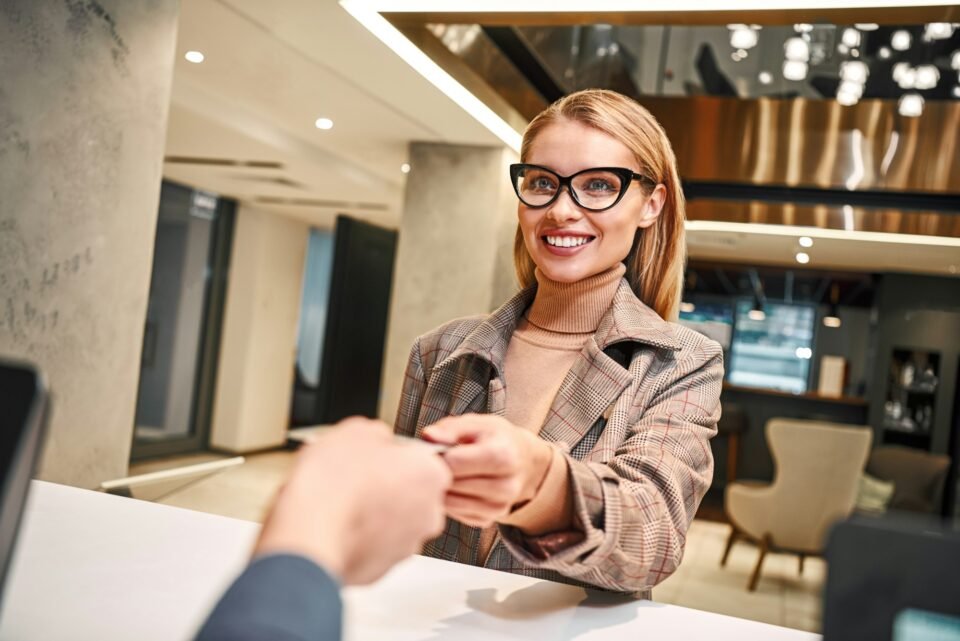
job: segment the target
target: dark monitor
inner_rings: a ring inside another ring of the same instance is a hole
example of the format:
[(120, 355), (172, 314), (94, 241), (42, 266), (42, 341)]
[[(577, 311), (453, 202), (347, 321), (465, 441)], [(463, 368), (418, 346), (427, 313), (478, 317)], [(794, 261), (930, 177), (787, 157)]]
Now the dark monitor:
[(960, 532), (951, 531), (936, 520), (920, 520), (919, 515), (913, 518), (892, 516), (871, 518), (859, 517), (841, 523), (831, 532), (826, 551), (828, 572), (824, 603), (823, 632), (825, 641), (956, 641), (960, 641)]
[(0, 462), (2, 474), (2, 506), (0, 510), (0, 602), (2, 602), (3, 587), (11, 561), (23, 508), (29, 485), (42, 446), (46, 414), (46, 389), (42, 378), (35, 368), (27, 364), (0, 360)]

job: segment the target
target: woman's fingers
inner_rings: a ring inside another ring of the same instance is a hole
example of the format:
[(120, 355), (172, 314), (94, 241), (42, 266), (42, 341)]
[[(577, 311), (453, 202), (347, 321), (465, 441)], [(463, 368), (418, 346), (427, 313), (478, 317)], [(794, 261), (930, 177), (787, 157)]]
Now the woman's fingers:
[(517, 474), (521, 464), (520, 453), (511, 439), (495, 436), (476, 443), (458, 446), (449, 450), (443, 455), (455, 478), (478, 476), (509, 476)]
[(464, 496), (489, 500), (490, 501), (512, 503), (521, 490), (521, 485), (518, 479), (514, 477), (465, 477), (455, 481), (448, 492)]

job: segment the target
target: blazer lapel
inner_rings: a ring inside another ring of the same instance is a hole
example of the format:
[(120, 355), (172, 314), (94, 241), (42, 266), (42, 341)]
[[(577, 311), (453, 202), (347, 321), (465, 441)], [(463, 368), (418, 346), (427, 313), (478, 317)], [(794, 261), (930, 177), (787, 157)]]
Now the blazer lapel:
[(601, 350), (592, 337), (587, 342), (577, 360), (566, 376), (554, 400), (540, 433), (541, 437), (550, 442), (563, 442), (573, 449), (602, 415), (620, 396), (632, 379), (630, 372)]
[(629, 370), (630, 362), (619, 363), (604, 351), (618, 346), (627, 354), (637, 342), (670, 352), (680, 349), (672, 325), (664, 320), (635, 296), (628, 282), (624, 278), (620, 284), (609, 309), (602, 319), (595, 334), (585, 345), (579, 357), (565, 378), (554, 400), (540, 433), (546, 441), (566, 443), (572, 450), (584, 437), (591, 428), (620, 397), (633, 378)]

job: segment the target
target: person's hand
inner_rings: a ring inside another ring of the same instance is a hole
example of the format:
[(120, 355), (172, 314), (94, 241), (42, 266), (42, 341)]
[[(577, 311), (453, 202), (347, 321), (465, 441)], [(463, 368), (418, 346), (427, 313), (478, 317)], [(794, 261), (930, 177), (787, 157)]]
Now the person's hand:
[(397, 562), (419, 551), (424, 542), (440, 533), (445, 523), (443, 501), (451, 480), (450, 470), (437, 453), (420, 444), (398, 442), (384, 423), (360, 418), (345, 420), (304, 447), (298, 455), (292, 473), (280, 491), (266, 520), (253, 554), (292, 553), (307, 556), (348, 584), (365, 584), (378, 579)]
[(498, 521), (516, 506), (532, 499), (543, 480), (549, 467), (552, 455), (551, 447), (536, 435), (514, 425), (498, 415), (469, 414), (443, 419), (424, 430), (423, 437), (432, 442), (457, 445), (442, 455), (453, 473), (454, 483), (446, 495), (445, 504), (448, 515), (470, 526), (486, 527)]

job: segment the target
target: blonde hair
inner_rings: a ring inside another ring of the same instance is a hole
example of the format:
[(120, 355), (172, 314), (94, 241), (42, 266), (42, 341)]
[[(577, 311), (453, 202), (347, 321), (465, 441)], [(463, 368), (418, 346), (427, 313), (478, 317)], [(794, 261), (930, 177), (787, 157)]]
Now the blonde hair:
[[(591, 89), (571, 94), (555, 102), (531, 121), (524, 133), (521, 149), (521, 162), (526, 162), (537, 135), (546, 127), (559, 121), (568, 120), (588, 125), (616, 139), (632, 151), (642, 174), (665, 186), (666, 196), (660, 215), (651, 227), (637, 230), (631, 249), (624, 261), (626, 268), (625, 276), (639, 299), (666, 320), (676, 320), (681, 299), (686, 252), (684, 199), (676, 166), (675, 156), (667, 136), (652, 114), (634, 100), (614, 91)], [(518, 223), (514, 247), (514, 261), (518, 280), (523, 288), (533, 284), (535, 265), (525, 246), (522, 233)], [(649, 184), (639, 183), (648, 197), (654, 189)]]

